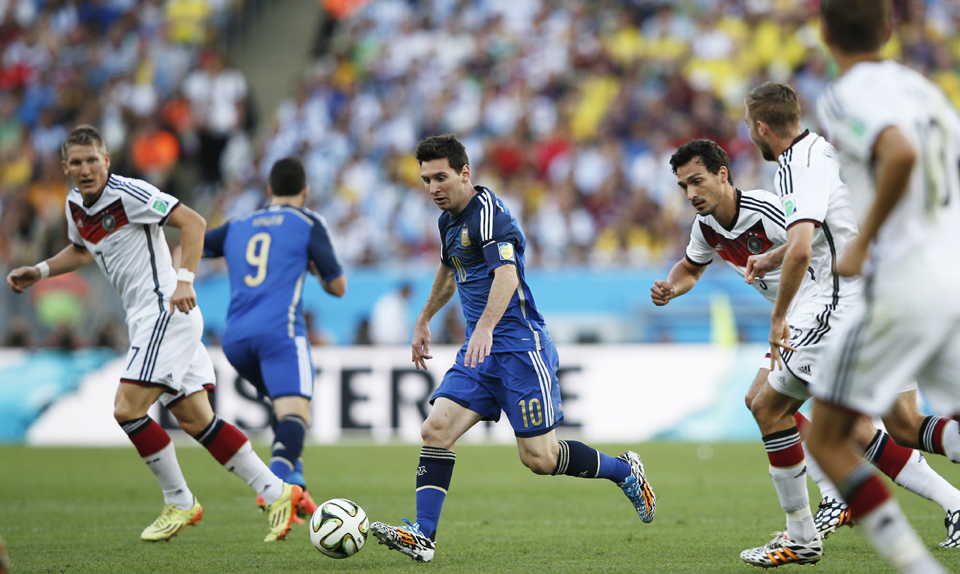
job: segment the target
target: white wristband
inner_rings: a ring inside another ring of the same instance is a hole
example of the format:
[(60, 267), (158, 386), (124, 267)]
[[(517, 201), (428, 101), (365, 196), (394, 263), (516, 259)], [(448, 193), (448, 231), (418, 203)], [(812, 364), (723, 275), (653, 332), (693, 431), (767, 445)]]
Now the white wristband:
[(41, 279), (49, 277), (50, 271), (49, 265), (46, 261), (42, 261), (35, 266), (40, 272)]
[(184, 268), (180, 268), (177, 275), (178, 281), (190, 283), (194, 283), (195, 273), (188, 270)]

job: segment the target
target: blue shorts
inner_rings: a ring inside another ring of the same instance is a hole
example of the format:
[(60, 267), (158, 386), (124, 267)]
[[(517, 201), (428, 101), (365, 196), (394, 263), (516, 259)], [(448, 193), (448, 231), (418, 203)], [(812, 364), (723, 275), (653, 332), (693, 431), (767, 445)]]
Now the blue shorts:
[(556, 374), (559, 362), (558, 354), (554, 345), (549, 344), (540, 351), (493, 353), (474, 369), (464, 366), (465, 350), (461, 349), (454, 364), (446, 373), (441, 384), (431, 398), (431, 404), (438, 398), (443, 397), (479, 414), (486, 420), (498, 421), (502, 410), (506, 413), (517, 437), (531, 437), (545, 434), (557, 427), (563, 417), (558, 378)]
[(241, 376), (255, 386), (260, 393), (274, 399), (289, 396), (300, 396), (309, 399), (313, 396), (314, 373), (308, 341), (305, 336), (287, 337), (263, 336), (234, 341), (225, 337), (222, 343), (222, 348), (228, 360)]

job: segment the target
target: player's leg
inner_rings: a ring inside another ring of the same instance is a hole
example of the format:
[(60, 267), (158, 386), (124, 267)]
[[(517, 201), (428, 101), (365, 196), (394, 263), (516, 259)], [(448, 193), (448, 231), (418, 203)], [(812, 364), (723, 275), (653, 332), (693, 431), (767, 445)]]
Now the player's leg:
[(218, 462), (249, 485), (265, 501), (271, 530), (264, 541), (282, 540), (288, 532), (303, 490), (298, 486), (286, 484), (273, 474), (266, 465), (253, 450), (248, 439), (238, 428), (217, 416), (212, 410), (206, 390), (200, 390), (179, 399), (168, 407), (185, 431), (192, 436), (205, 447)]
[(417, 522), (411, 523), (405, 519), (406, 526), (391, 526), (381, 522), (371, 523), (371, 532), (390, 549), (399, 551), (417, 561), (426, 562), (433, 559), (440, 513), (451, 482), (456, 459), (454, 448), (457, 440), (478, 422), (485, 419), (496, 421), (500, 416), (500, 409), (490, 392), (480, 382), (479, 368), (471, 369), (463, 365), (465, 352), (461, 349), (454, 365), (449, 369), (431, 399), (432, 408), (421, 428), (423, 443), (417, 469), (416, 490)]
[(810, 422), (802, 413), (798, 412), (794, 414), (795, 422), (803, 440), (804, 458), (808, 475), (816, 483), (821, 495), (821, 500), (814, 518), (815, 526), (822, 539), (828, 538), (830, 534), (843, 526), (853, 526), (854, 522), (848, 506), (842, 498), (837, 488), (821, 469), (809, 450), (806, 438)]
[(148, 408), (166, 391), (163, 387), (121, 383), (116, 392), (114, 414), (115, 418), (136, 448), (147, 467), (155, 474), (164, 494), (164, 509), (160, 516), (142, 532), (141, 539), (149, 541), (168, 540), (179, 533), (183, 528), (202, 519), (202, 509), (187, 485), (178, 461), (173, 443), (165, 430), (148, 416)]
[(807, 392), (800, 382), (786, 371), (771, 373), (770, 383), (762, 387), (751, 405), (751, 410), (760, 429), (769, 461), (769, 469), (781, 506), (787, 517), (786, 533), (788, 538), (800, 545), (810, 545), (809, 553), (814, 553), (814, 547), (820, 547), (819, 539), (809, 505), (809, 497), (807, 487), (805, 457), (800, 434), (793, 415), (804, 402)]
[(307, 431), (311, 423), (310, 399), (302, 396), (285, 396), (273, 400), (273, 407), (277, 421), (274, 431), (270, 469), (285, 482), (300, 486), (303, 491), (298, 512), (305, 517), (311, 515), (316, 510), (317, 506), (307, 488), (302, 470), (302, 454)]
[(809, 445), (812, 453), (828, 476), (835, 482), (858, 522), (877, 551), (904, 572), (940, 572), (939, 567), (926, 552), (922, 542), (910, 526), (897, 504), (873, 469), (856, 454), (850, 442), (857, 415), (843, 408), (834, 406), (815, 399), (813, 419), (810, 429)]

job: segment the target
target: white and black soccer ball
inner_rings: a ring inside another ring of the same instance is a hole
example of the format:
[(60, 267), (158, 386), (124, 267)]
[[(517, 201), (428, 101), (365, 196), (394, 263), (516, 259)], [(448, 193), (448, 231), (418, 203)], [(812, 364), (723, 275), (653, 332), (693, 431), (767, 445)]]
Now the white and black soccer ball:
[(352, 501), (341, 498), (335, 498), (327, 501), (320, 505), (314, 513), (310, 521), (310, 538), (315, 547), (326, 556), (338, 559), (347, 558), (352, 556), (361, 550), (365, 543), (369, 532), (369, 522), (364, 510)]

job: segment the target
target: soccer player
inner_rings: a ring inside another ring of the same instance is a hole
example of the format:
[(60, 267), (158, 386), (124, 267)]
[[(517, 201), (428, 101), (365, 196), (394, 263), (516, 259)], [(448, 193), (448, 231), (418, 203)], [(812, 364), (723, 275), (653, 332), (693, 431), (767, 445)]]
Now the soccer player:
[(432, 409), (422, 427), (423, 443), (416, 478), (417, 522), (397, 527), (375, 522), (370, 527), (381, 543), (424, 563), (434, 557), (438, 521), (456, 461), (455, 442), (464, 433), (481, 420), (498, 421), (503, 410), (514, 429), (521, 461), (534, 473), (608, 479), (621, 487), (644, 522), (653, 521), (657, 503), (638, 454), (629, 451), (614, 459), (578, 441), (556, 440), (555, 429), (563, 417), (557, 374), (559, 357), (524, 277), (525, 237), (516, 219), (490, 189), (471, 184), (471, 172), (465, 148), (453, 135), (431, 137), (419, 142), (416, 153), (425, 187), (440, 210), (441, 258), (430, 295), (415, 323), (411, 356), (418, 370), (431, 358), (429, 321), (458, 291), (467, 325), (465, 343), (431, 399)]
[(221, 340), (224, 353), (237, 371), (271, 401), (275, 420), (270, 469), (285, 482), (301, 486), (303, 492), (298, 511), (304, 516), (312, 515), (317, 506), (306, 488), (301, 458), (306, 432), (311, 422), (310, 401), (313, 393), (314, 373), (303, 313), (301, 295), (306, 272), (315, 269), (324, 291), (340, 298), (346, 293), (347, 281), (331, 242), (324, 218), (302, 206), (309, 191), (303, 166), (296, 157), (280, 159), (272, 166), (267, 190), (270, 200), (268, 207), (205, 233), (204, 256), (225, 257), (229, 268), (231, 299)]
[[(62, 145), (63, 169), (77, 187), (68, 194), (65, 207), (71, 244), (51, 258), (34, 266), (15, 269), (6, 278), (11, 289), (19, 294), (45, 277), (66, 274), (94, 261), (118, 291), (124, 305), (129, 333), (130, 347), (115, 398), (114, 416), (162, 487), (165, 505), (161, 514), (140, 536), (147, 541), (169, 540), (187, 526), (202, 520), (202, 508), (183, 477), (170, 436), (146, 413), (157, 399), (176, 417), (182, 429), (207, 448), (217, 461), (250, 485), (268, 504), (269, 533), (266, 542), (285, 538), (302, 493), (300, 487), (283, 483), (256, 455), (242, 432), (213, 413), (206, 390), (215, 388), (214, 368), (201, 341), (203, 322), (192, 283), (203, 248), (204, 219), (188, 207), (144, 181), (110, 174), (110, 156), (97, 129), (83, 124), (72, 131)], [(183, 253), (180, 271), (173, 270), (170, 251), (164, 238), (162, 224), (180, 229)]]
[[(714, 143), (706, 140), (696, 140), (681, 147), (672, 158), (679, 184), (698, 211), (685, 258), (676, 264), (665, 281), (656, 281), (650, 292), (655, 305), (664, 305), (692, 288), (717, 253), (743, 276), (747, 277), (759, 257), (771, 261), (763, 277), (752, 280), (753, 286), (772, 303), (776, 303), (783, 289), (784, 274), (778, 264), (788, 249), (788, 232), (785, 224), (789, 221), (780, 210), (780, 202), (777, 196), (762, 190), (740, 191), (728, 180), (729, 165), (725, 152)], [(918, 453), (898, 446), (884, 433), (873, 426), (869, 418), (863, 418), (855, 438), (869, 454), (870, 459), (905, 488), (945, 506), (960, 503), (960, 493), (932, 470)], [(802, 277), (796, 289), (798, 295), (788, 307), (791, 317), (803, 318), (798, 312), (818, 300), (818, 285), (809, 277)], [(786, 553), (783, 558), (775, 553), (775, 549), (767, 548), (763, 553), (746, 551), (744, 558), (756, 558), (757, 566), (774, 566), (798, 560)], [(822, 534), (835, 530), (850, 513), (817, 513), (816, 530)], [(747, 396), (747, 405), (756, 404), (756, 397), (766, 385), (771, 371), (768, 361), (760, 370)], [(824, 492), (835, 492), (832, 484), (811, 464), (810, 473)], [(793, 551), (799, 559), (806, 551), (815, 562), (820, 557), (809, 549), (799, 550), (794, 543)], [(784, 415), (787, 419), (805, 401), (797, 398)], [(778, 478), (776, 463), (771, 455), (771, 476)], [(797, 486), (806, 491), (805, 479)], [(778, 494), (784, 489), (776, 481)], [(794, 413), (797, 418), (804, 422), (802, 415)], [(779, 537), (774, 543), (783, 544)], [(806, 347), (796, 344), (801, 351)]]
[[(801, 378), (799, 371), (805, 363), (815, 364), (825, 343), (832, 340), (830, 324), (848, 312), (850, 304), (862, 292), (861, 280), (837, 277), (833, 270), (838, 252), (857, 234), (856, 219), (852, 209), (849, 188), (839, 179), (840, 167), (835, 149), (815, 132), (801, 131), (799, 97), (792, 87), (776, 82), (767, 82), (756, 87), (747, 95), (745, 119), (752, 139), (766, 160), (778, 162), (779, 166), (774, 182), (786, 214), (788, 242), (781, 270), (781, 284), (772, 316), (770, 337), (771, 355), (787, 368), (772, 375), (771, 386), (783, 394), (805, 401), (810, 395), (807, 387), (812, 377)], [(957, 547), (960, 543), (960, 531), (950, 517), (960, 511), (960, 492), (932, 470), (915, 449), (925, 419), (917, 407), (916, 384), (908, 381), (897, 396), (894, 407), (883, 419), (890, 434), (876, 429), (869, 417), (861, 417), (855, 431), (856, 442), (864, 448), (867, 459), (901, 486), (941, 505), (947, 514), (947, 537), (941, 547)], [(826, 494), (815, 519), (819, 532), (825, 536), (837, 528), (841, 517), (850, 517), (839, 493), (814, 465), (808, 465)], [(787, 326), (787, 306), (796, 299), (797, 285), (811, 280), (818, 285), (809, 309), (793, 313)], [(785, 337), (791, 337), (797, 350), (786, 350), (781, 357), (780, 349)], [(770, 417), (768, 410), (759, 415)]]
[(917, 72), (891, 61), (881, 61), (880, 50), (890, 34), (890, 6), (887, 0), (825, 0), (821, 5), (822, 36), (842, 74), (818, 99), (818, 115), (826, 136), (837, 148), (858, 214), (860, 234), (842, 254), (837, 269), (842, 276), (864, 275), (867, 285), (844, 328), (826, 354), (820, 375), (814, 381), (815, 403), (807, 445), (825, 473), (835, 482), (874, 548), (901, 572), (945, 572), (932, 558), (879, 478), (857, 458), (847, 441), (856, 413), (886, 414), (904, 382), (916, 379), (931, 405), (947, 414), (960, 414), (960, 303), (955, 292), (960, 276), (956, 267), (947, 263), (960, 239), (956, 224), (960, 216), (960, 118), (940, 89)]

